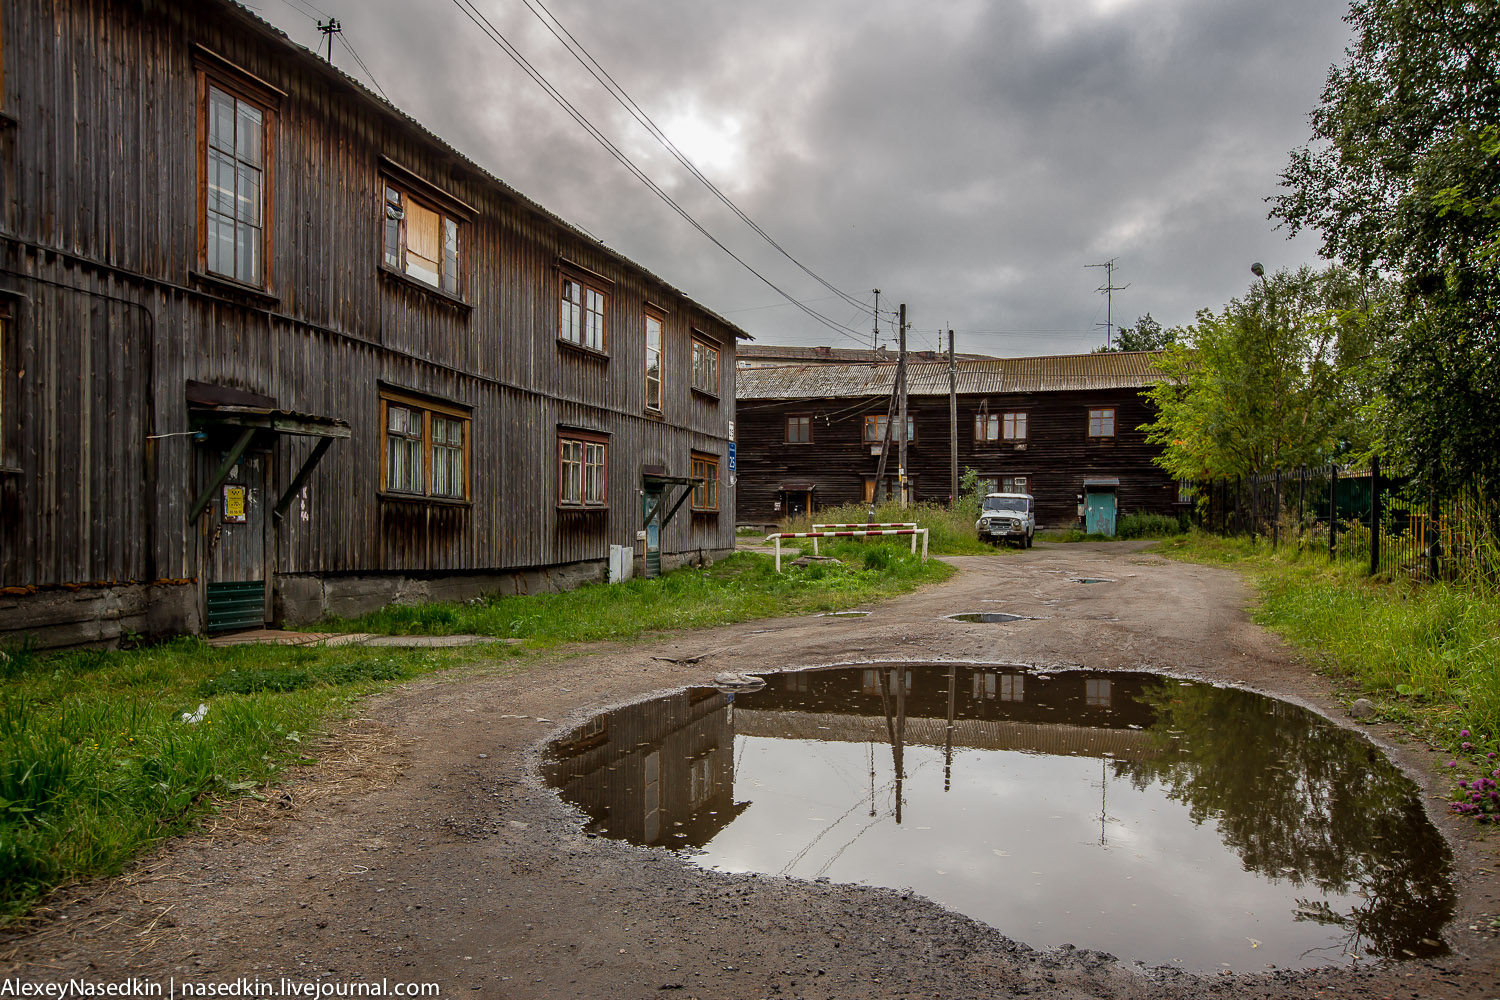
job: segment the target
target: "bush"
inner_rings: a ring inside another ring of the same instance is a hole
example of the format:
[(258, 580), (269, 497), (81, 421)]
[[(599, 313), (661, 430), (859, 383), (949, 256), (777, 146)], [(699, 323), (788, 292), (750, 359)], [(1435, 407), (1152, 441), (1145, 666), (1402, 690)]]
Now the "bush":
[(1149, 513), (1135, 513), (1121, 518), (1117, 526), (1117, 538), (1125, 540), (1147, 538), (1165, 538), (1185, 533), (1185, 529), (1180, 522), (1179, 517)]

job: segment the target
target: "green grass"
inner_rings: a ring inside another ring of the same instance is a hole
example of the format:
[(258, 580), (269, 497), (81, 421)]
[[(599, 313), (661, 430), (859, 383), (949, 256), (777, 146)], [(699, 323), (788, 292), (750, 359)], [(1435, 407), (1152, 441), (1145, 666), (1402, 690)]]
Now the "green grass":
[[(301, 757), (328, 717), (382, 684), (478, 659), (475, 650), (320, 649), (249, 645), (217, 649), (190, 637), (127, 652), (79, 651), (43, 655), (25, 648), (0, 651), (0, 680), (6, 693), (0, 705), (0, 924), (23, 913), (45, 892), (72, 879), (117, 873), (126, 862), (158, 840), (188, 829), (223, 797), (250, 794)], [(199, 723), (182, 720), (202, 703), (209, 707)], [(508, 657), (510, 650), (490, 648), (484, 655)]]
[(462, 603), (433, 603), (413, 606), (391, 605), (358, 618), (330, 620), (319, 626), (337, 630), (402, 634), (473, 634), (523, 639), (532, 647), (571, 642), (632, 639), (652, 632), (699, 628), (765, 617), (835, 610), (909, 591), (918, 586), (947, 579), (954, 570), (937, 560), (923, 561), (909, 552), (909, 542), (869, 540), (867, 544), (841, 540), (819, 547), (822, 554), (835, 557), (840, 563), (816, 563), (804, 568), (789, 566), (792, 555), (783, 552), (783, 574), (776, 574), (773, 559), (758, 553), (737, 553), (702, 569), (681, 569), (652, 580), (637, 578), (618, 584), (590, 584), (562, 593), (488, 598)]
[[(1285, 544), (1273, 550), (1265, 540), (1227, 539), (1196, 532), (1160, 543), (1157, 551), (1171, 557), (1235, 567), (1251, 580), (1260, 595), (1253, 617), (1300, 649), (1308, 659), (1375, 702), (1380, 713), (1461, 756), (1500, 750), (1500, 629), (1500, 598), (1492, 592), (1445, 583), (1378, 582), (1367, 577), (1363, 560), (1352, 558), (1330, 562), (1321, 544)], [(1472, 747), (1465, 752), (1459, 732), (1470, 729)]]
[[(929, 555), (978, 555), (996, 553), (997, 547), (978, 540), (974, 526), (978, 516), (978, 501), (970, 496), (961, 500), (952, 507), (931, 503), (915, 503), (903, 508), (894, 501), (878, 504), (874, 521), (878, 523), (915, 523), (928, 530)], [(809, 531), (813, 523), (866, 523), (869, 518), (869, 507), (863, 503), (818, 509), (813, 515), (783, 520), (781, 531)]]

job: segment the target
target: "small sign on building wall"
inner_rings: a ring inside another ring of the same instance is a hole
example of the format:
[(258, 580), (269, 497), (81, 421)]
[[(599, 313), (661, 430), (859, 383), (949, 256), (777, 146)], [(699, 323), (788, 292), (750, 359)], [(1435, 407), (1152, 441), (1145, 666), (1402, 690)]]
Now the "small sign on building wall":
[(226, 484), (223, 488), (223, 523), (247, 523), (247, 488), (242, 485), (230, 485)]

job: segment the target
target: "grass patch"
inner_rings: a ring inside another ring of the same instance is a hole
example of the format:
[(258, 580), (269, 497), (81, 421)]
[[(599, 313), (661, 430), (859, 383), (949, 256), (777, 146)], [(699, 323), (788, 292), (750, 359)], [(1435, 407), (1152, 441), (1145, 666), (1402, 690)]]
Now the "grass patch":
[(1106, 542), (1119, 540), (1111, 536), (1096, 532), (1089, 533), (1077, 528), (1071, 528), (1064, 530), (1051, 530), (1040, 532), (1036, 536), (1038, 540), (1063, 543), (1088, 542)]
[(680, 569), (653, 580), (637, 578), (618, 584), (590, 584), (562, 593), (522, 596), (498, 596), (461, 603), (433, 603), (413, 606), (391, 605), (358, 618), (328, 620), (320, 628), (390, 634), (472, 634), (523, 639), (532, 647), (568, 642), (633, 639), (647, 633), (706, 627), (766, 617), (836, 610), (910, 591), (921, 585), (946, 579), (954, 572), (947, 564), (910, 555), (908, 540), (831, 541), (819, 551), (841, 561), (793, 568), (783, 553), (783, 573), (777, 575), (772, 558), (758, 553), (737, 553), (702, 569)]
[[(977, 538), (975, 523), (978, 517), (979, 501), (973, 497), (965, 497), (950, 507), (933, 503), (915, 503), (902, 508), (898, 503), (891, 501), (877, 505), (874, 523), (915, 523), (928, 530), (929, 555), (978, 555), (995, 553), (997, 548)], [(870, 506), (862, 504), (848, 504), (818, 510), (814, 514), (782, 520), (780, 531), (810, 531), (812, 523), (868, 523)]]
[[(43, 655), (30, 647), (0, 651), (6, 695), (0, 703), (0, 924), (25, 912), (42, 894), (71, 879), (116, 874), (128, 860), (160, 839), (187, 830), (223, 796), (249, 794), (298, 760), (306, 741), (319, 732), (326, 718), (384, 683), (486, 657), (509, 656), (506, 649), (414, 650), (351, 648), (322, 649), (256, 645), (216, 648), (191, 637), (129, 651), (75, 651)], [(201, 705), (208, 707), (200, 722), (183, 721)]]
[(1370, 580), (1363, 560), (1352, 558), (1330, 562), (1320, 545), (1284, 544), (1273, 550), (1265, 540), (1223, 538), (1197, 532), (1161, 543), (1156, 550), (1170, 557), (1236, 567), (1254, 583), (1260, 597), (1254, 620), (1288, 639), (1311, 660), (1371, 698), (1385, 717), (1403, 724), (1479, 767), (1486, 753), (1500, 751), (1500, 673), (1494, 669), (1500, 654), (1500, 599), (1495, 594), (1445, 583), (1418, 584)]

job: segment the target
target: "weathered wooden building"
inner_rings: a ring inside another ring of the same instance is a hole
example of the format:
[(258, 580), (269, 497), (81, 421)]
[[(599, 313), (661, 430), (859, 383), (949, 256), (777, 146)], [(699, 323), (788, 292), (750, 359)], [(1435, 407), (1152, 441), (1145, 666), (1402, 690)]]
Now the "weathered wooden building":
[(601, 577), (613, 544), (670, 564), (732, 550), (735, 494), (727, 482), (738, 328), (497, 180), (394, 107), (236, 4), (220, 0), (183, 4), (161, 0), (0, 0), (0, 644), (27, 632), (42, 643), (109, 642), (125, 632), (169, 633), (359, 612), (393, 600), (560, 586)]
[[(1135, 512), (1174, 513), (1179, 507), (1178, 484), (1151, 461), (1157, 452), (1138, 428), (1152, 417), (1142, 389), (1162, 377), (1150, 367), (1151, 352), (1120, 352), (1083, 355), (956, 361), (958, 469), (974, 468), (990, 490), (1031, 493), (1036, 497), (1038, 527), (1065, 528), (1075, 525), (1086, 493), (1119, 515)], [(738, 374), (738, 516), (743, 523), (770, 524), (792, 513), (892, 496), (897, 491), (897, 428), (893, 426), (883, 484), (876, 480), (888, 406), (897, 366), (891, 363), (742, 368)], [(951, 487), (949, 368), (946, 362), (908, 364), (908, 479), (915, 499), (947, 502)]]

